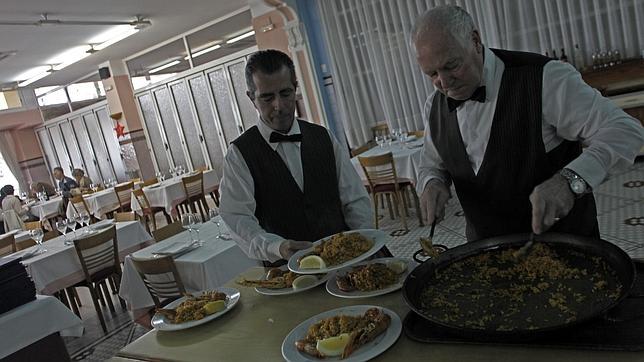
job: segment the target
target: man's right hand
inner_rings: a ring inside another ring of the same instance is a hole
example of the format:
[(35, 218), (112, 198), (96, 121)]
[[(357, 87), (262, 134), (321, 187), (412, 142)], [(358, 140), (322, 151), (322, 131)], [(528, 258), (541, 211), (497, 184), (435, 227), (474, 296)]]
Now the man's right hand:
[(445, 206), (451, 197), (449, 189), (441, 180), (434, 178), (427, 183), (422, 193), (420, 202), (421, 204), (421, 209), (426, 225), (430, 225), (435, 221), (441, 221), (445, 215)]
[(288, 260), (293, 254), (299, 250), (306, 249), (311, 247), (312, 243), (308, 241), (302, 241), (288, 240), (288, 239), (283, 241), (280, 245), (279, 250), (280, 254), (283, 259)]

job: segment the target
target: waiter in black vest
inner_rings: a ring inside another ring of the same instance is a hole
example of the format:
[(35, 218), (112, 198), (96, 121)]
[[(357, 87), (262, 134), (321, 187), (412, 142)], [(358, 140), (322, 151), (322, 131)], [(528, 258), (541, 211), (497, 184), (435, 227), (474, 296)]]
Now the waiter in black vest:
[(430, 78), (436, 90), (426, 101), (424, 113), (428, 121), (418, 185), (422, 206), (427, 223), (444, 218), (445, 205), (450, 197), (449, 186), (453, 182), (466, 218), (466, 237), (470, 241), (506, 234), (534, 231), (538, 234), (548, 230), (599, 237), (595, 202), (592, 192), (610, 173), (621, 170), (632, 164), (644, 142), (644, 133), (641, 125), (585, 83), (578, 72), (570, 65), (537, 54), (486, 48), (481, 41), (481, 36), (468, 13), (458, 6), (441, 6), (428, 11), (418, 18), (412, 32), (412, 41), (421, 70)]
[(251, 55), (246, 65), (245, 73), (248, 90), (247, 94), (259, 113), (259, 122), (233, 141), (226, 155), (223, 170), (223, 176), (220, 187), (221, 197), (220, 209), (223, 220), (230, 228), (233, 238), (249, 257), (264, 261), (265, 266), (281, 265), (297, 250), (310, 247), (310, 243), (326, 236), (350, 229), (372, 228), (372, 212), (368, 195), (345, 150), (323, 127), (295, 118), (296, 89), (297, 85), (294, 64), (286, 54), (276, 50), (261, 50)]

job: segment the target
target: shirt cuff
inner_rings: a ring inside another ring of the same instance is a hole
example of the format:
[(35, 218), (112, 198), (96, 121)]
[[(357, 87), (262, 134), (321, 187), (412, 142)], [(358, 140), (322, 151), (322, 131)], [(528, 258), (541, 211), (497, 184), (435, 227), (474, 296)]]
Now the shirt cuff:
[(444, 183), (448, 189), (451, 187), (451, 178), (436, 174), (432, 174), (425, 177), (425, 179), (419, 181), (417, 185), (416, 190), (418, 195), (421, 196), (427, 184), (433, 179), (437, 179)]
[(583, 153), (571, 162), (565, 167), (573, 171), (578, 175), (594, 190), (603, 182), (607, 175), (607, 173), (602, 165), (591, 156)]
[(274, 240), (267, 240), (268, 244), (267, 251), (268, 257), (268, 261), (273, 262), (282, 259), (279, 248), (281, 244), (285, 239), (276, 235)]

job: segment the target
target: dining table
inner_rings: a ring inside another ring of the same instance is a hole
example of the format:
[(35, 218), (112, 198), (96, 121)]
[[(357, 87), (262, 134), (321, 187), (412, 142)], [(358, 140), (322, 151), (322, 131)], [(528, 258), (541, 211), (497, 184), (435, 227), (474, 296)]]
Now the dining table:
[[(400, 290), (380, 296), (358, 299), (335, 298), (326, 291), (324, 285), (300, 293), (283, 296), (268, 296), (257, 293), (253, 288), (240, 286), (234, 281), (240, 278), (257, 279), (264, 274), (263, 268), (253, 266), (224, 285), (238, 289), (241, 294), (239, 301), (232, 310), (209, 322), (189, 329), (174, 331), (164, 331), (152, 330), (119, 351), (115, 360), (176, 361), (283, 361), (281, 350), (282, 343), (287, 335), (302, 322), (315, 315), (336, 308), (359, 305), (370, 305), (386, 308), (396, 313), (401, 320), (410, 312)], [(583, 362), (644, 361), (644, 352), (598, 351), (536, 347), (528, 345), (506, 346), (490, 344), (444, 343), (419, 343), (407, 337), (403, 331), (395, 343), (383, 353), (375, 357), (372, 361), (509, 361), (529, 362), (556, 361)], [(310, 361), (319, 360), (311, 357)]]
[(390, 144), (378, 145), (352, 158), (351, 161), (358, 174), (362, 180), (368, 180), (359, 161), (358, 157), (370, 157), (385, 154), (391, 151), (393, 158), (397, 176), (401, 178), (406, 178), (412, 180), (415, 185), (417, 181), (421, 155), (423, 147), (423, 139), (414, 137), (409, 138), (404, 142), (396, 141)]
[[(199, 234), (202, 245), (195, 248), (186, 253), (174, 256), (174, 261), (181, 279), (188, 292), (192, 292), (214, 288), (220, 286), (249, 267), (258, 265), (262, 262), (248, 258), (233, 240), (227, 237), (228, 230), (218, 215), (216, 220), (220, 221), (221, 233), (225, 239), (218, 238), (219, 232), (216, 224), (211, 221), (199, 224)], [(197, 239), (196, 231), (192, 233), (187, 230), (133, 253), (125, 258), (119, 294), (125, 300), (132, 315), (135, 320), (146, 313), (154, 305), (153, 301), (132, 261), (132, 257), (141, 259), (154, 258), (157, 252), (174, 247), (193, 243), (193, 239)]]
[[(176, 176), (142, 188), (150, 204), (150, 207), (163, 207), (168, 214), (172, 215), (176, 215), (176, 206), (186, 199), (186, 196), (182, 181), (182, 177), (191, 176), (195, 172)], [(215, 190), (219, 184), (219, 177), (216, 171), (212, 170), (203, 171), (203, 180), (204, 194), (207, 195)], [(132, 197), (131, 204), (131, 209), (139, 214), (143, 214), (141, 208), (135, 197)]]
[[(117, 210), (120, 206), (118, 198), (113, 187), (88, 194), (84, 194), (83, 197), (87, 206), (89, 214), (100, 220), (105, 219), (107, 213)], [(70, 201), (67, 206), (66, 213), (67, 218), (73, 218), (77, 213), (77, 211)]]
[(61, 215), (62, 209), (63, 197), (57, 196), (45, 201), (33, 201), (26, 204), (30, 208), (30, 212), (35, 216), (39, 218), (40, 221), (44, 221), (55, 216)]
[[(35, 253), (22, 261), (34, 283), (38, 294), (50, 295), (64, 288), (72, 286), (85, 279), (74, 245), (65, 245), (66, 240), (70, 241), (77, 237), (82, 237), (87, 227), (84, 227), (44, 242), (40, 245), (33, 246), (11, 255), (27, 255)], [(89, 226), (93, 230), (99, 231), (113, 223), (115, 224), (120, 260), (123, 261), (127, 255), (152, 243), (153, 239), (139, 221), (118, 222), (108, 219)]]

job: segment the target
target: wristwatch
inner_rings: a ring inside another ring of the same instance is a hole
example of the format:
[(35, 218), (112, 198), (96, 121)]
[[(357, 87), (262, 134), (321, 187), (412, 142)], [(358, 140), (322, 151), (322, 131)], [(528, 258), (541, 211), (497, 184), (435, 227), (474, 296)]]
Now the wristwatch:
[(564, 167), (560, 172), (560, 175), (564, 177), (568, 182), (571, 190), (577, 199), (578, 198), (588, 193), (592, 192), (591, 188), (586, 182), (586, 181), (573, 171)]

